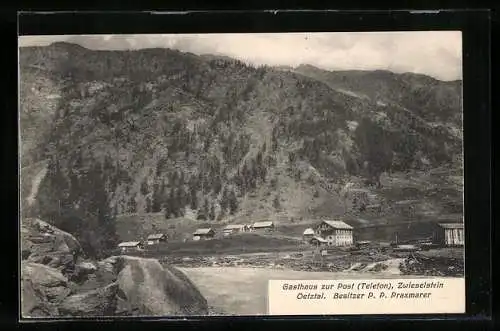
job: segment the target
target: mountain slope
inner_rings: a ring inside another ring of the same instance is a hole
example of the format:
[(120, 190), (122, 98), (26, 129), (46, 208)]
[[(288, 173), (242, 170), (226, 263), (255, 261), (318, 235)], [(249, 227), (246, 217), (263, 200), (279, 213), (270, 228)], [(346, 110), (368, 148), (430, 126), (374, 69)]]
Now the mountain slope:
[[(460, 90), (454, 87), (436, 88), (426, 83), (429, 77), (375, 73), (377, 84), (356, 73), (335, 73), (297, 68), (293, 71), (264, 67), (255, 68), (223, 57), (199, 56), (166, 49), (151, 49), (132, 51), (94, 51), (72, 44), (56, 43), (49, 46), (24, 48), (20, 50), (22, 159), (26, 164), (49, 159), (49, 170), (40, 188), (46, 201), (39, 203), (38, 212), (56, 220), (62, 213), (55, 201), (67, 201), (67, 209), (73, 211), (88, 205), (90, 209), (96, 193), (89, 194), (89, 181), (101, 185), (110, 216), (120, 214), (162, 211), (169, 218), (187, 217), (228, 222), (239, 219), (276, 218), (280, 215), (297, 218), (339, 215), (354, 209), (352, 199), (347, 202), (344, 187), (368, 188), (378, 195), (376, 201), (384, 201), (383, 175), (404, 172), (424, 172), (434, 168), (449, 167), (460, 169), (461, 135), (449, 128), (457, 128), (461, 111), (458, 103), (447, 101), (460, 99)], [(426, 104), (415, 98), (415, 90), (424, 89), (430, 101)]]

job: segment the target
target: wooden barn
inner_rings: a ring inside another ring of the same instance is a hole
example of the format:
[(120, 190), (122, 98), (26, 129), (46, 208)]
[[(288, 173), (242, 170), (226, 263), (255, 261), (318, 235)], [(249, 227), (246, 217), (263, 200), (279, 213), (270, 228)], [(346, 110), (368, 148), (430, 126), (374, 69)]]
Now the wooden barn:
[(215, 235), (215, 231), (211, 228), (199, 228), (201, 229), (197, 229), (193, 234), (193, 240), (203, 240), (212, 239)]
[(131, 241), (129, 242), (123, 242), (118, 245), (118, 247), (121, 251), (123, 253), (137, 252), (142, 251), (144, 247), (142, 243), (139, 241)]
[(147, 241), (146, 242), (149, 246), (158, 244), (162, 242), (166, 242), (167, 240), (167, 235), (162, 233), (158, 233), (156, 234), (152, 234), (147, 237)]
[(353, 228), (349, 225), (342, 221), (338, 221), (324, 220), (314, 228), (316, 236), (320, 237), (324, 239), (328, 242), (328, 246), (349, 246), (353, 245)]
[(273, 222), (271, 221), (264, 221), (260, 222), (257, 222), (252, 225), (251, 228), (252, 231), (264, 231), (268, 232), (273, 231), (275, 230), (275, 226)]
[(247, 230), (247, 226), (242, 224), (230, 224), (232, 225), (227, 225), (227, 226), (223, 228), (223, 234), (226, 236), (232, 234), (244, 232), (248, 231)]
[(434, 233), (434, 243), (437, 245), (447, 247), (457, 247), (464, 246), (464, 240), (465, 242), (464, 233), (464, 223), (439, 223)]

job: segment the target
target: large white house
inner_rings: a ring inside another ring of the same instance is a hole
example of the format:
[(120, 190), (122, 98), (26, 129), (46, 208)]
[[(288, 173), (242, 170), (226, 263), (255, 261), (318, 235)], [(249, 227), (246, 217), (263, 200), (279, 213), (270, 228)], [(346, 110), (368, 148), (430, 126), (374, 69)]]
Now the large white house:
[(353, 227), (342, 221), (325, 220), (320, 223), (314, 228), (315, 234), (318, 237), (320, 237), (326, 240), (328, 246), (349, 246), (353, 245)]

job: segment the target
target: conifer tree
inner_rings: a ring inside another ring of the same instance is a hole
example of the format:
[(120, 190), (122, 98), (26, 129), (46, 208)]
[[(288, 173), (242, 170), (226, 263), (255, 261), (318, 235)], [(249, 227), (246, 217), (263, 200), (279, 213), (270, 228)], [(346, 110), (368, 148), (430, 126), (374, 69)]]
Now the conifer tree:
[(229, 205), (229, 200), (227, 187), (224, 187), (222, 191), (221, 199), (220, 204), (221, 210), (225, 212), (227, 209)]
[(276, 195), (274, 200), (273, 201), (273, 207), (276, 209), (280, 209), (281, 207), (281, 205), (279, 195)]
[(230, 214), (233, 215), (234, 215), (238, 208), (238, 203), (234, 189), (233, 189), (229, 195), (229, 202)]
[(211, 220), (215, 220), (215, 207), (213, 203), (210, 208), (209, 215), (209, 219)]
[(154, 183), (153, 188), (152, 207), (152, 212), (159, 212), (161, 211), (162, 199), (161, 190), (159, 185)]
[(198, 208), (197, 191), (195, 187), (191, 187), (190, 190), (190, 207), (192, 210), (196, 210)]
[(185, 195), (186, 195), (183, 187), (179, 187), (176, 192), (176, 198), (175, 196), (176, 204), (176, 213), (177, 217), (182, 216), (184, 216), (185, 206)]
[(136, 198), (132, 196), (129, 201), (128, 208), (129, 213), (136, 213), (137, 211), (137, 204), (135, 199)]
[(152, 199), (148, 196), (145, 201), (146, 202), (146, 206), (145, 209), (146, 213), (151, 213), (152, 211)]
[(146, 194), (147, 196), (148, 190), (148, 185), (146, 179), (144, 179), (144, 180), (141, 184), (141, 189), (140, 187), (141, 194), (145, 196)]
[(205, 217), (208, 217), (209, 216), (210, 208), (209, 202), (208, 198), (205, 198), (203, 208), (203, 215), (204, 213)]
[(176, 198), (175, 191), (174, 187), (171, 187), (171, 189), (169, 195), (167, 199), (168, 208), (172, 215), (177, 215), (177, 210), (178, 208)]

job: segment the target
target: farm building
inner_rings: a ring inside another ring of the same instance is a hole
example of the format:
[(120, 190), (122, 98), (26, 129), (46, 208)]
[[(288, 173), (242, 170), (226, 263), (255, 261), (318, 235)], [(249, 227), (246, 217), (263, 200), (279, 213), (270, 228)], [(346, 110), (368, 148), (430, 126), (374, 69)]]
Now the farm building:
[(463, 223), (439, 223), (434, 234), (434, 238), (435, 244), (442, 246), (464, 246), (464, 227)]
[(142, 243), (139, 241), (132, 241), (130, 242), (123, 242), (118, 245), (122, 253), (133, 252), (141, 251), (144, 248)]
[(307, 242), (311, 240), (314, 236), (315, 233), (313, 229), (312, 228), (308, 228), (304, 230), (303, 235), (303, 240), (307, 241)]
[(332, 221), (327, 220), (323, 221), (315, 227), (315, 235), (321, 237), (327, 241), (329, 246), (349, 246), (353, 244), (353, 228), (349, 225), (341, 221)]
[(314, 236), (310, 241), (311, 244), (317, 246), (324, 246), (328, 245), (328, 241), (323, 238), (316, 236)]
[(252, 231), (273, 231), (275, 228), (275, 226), (273, 222), (271, 221), (265, 221), (261, 222), (257, 222), (252, 225), (251, 228)]
[(155, 245), (160, 243), (161, 242), (166, 242), (167, 238), (168, 237), (164, 234), (162, 233), (158, 233), (156, 234), (152, 234), (147, 237), (147, 245)]
[(212, 239), (215, 235), (215, 231), (211, 228), (200, 228), (202, 229), (197, 229), (193, 234), (193, 239), (195, 240)]
[(247, 231), (247, 227), (246, 225), (238, 224), (233, 224), (231, 225), (227, 225), (223, 230), (224, 235), (228, 235)]

